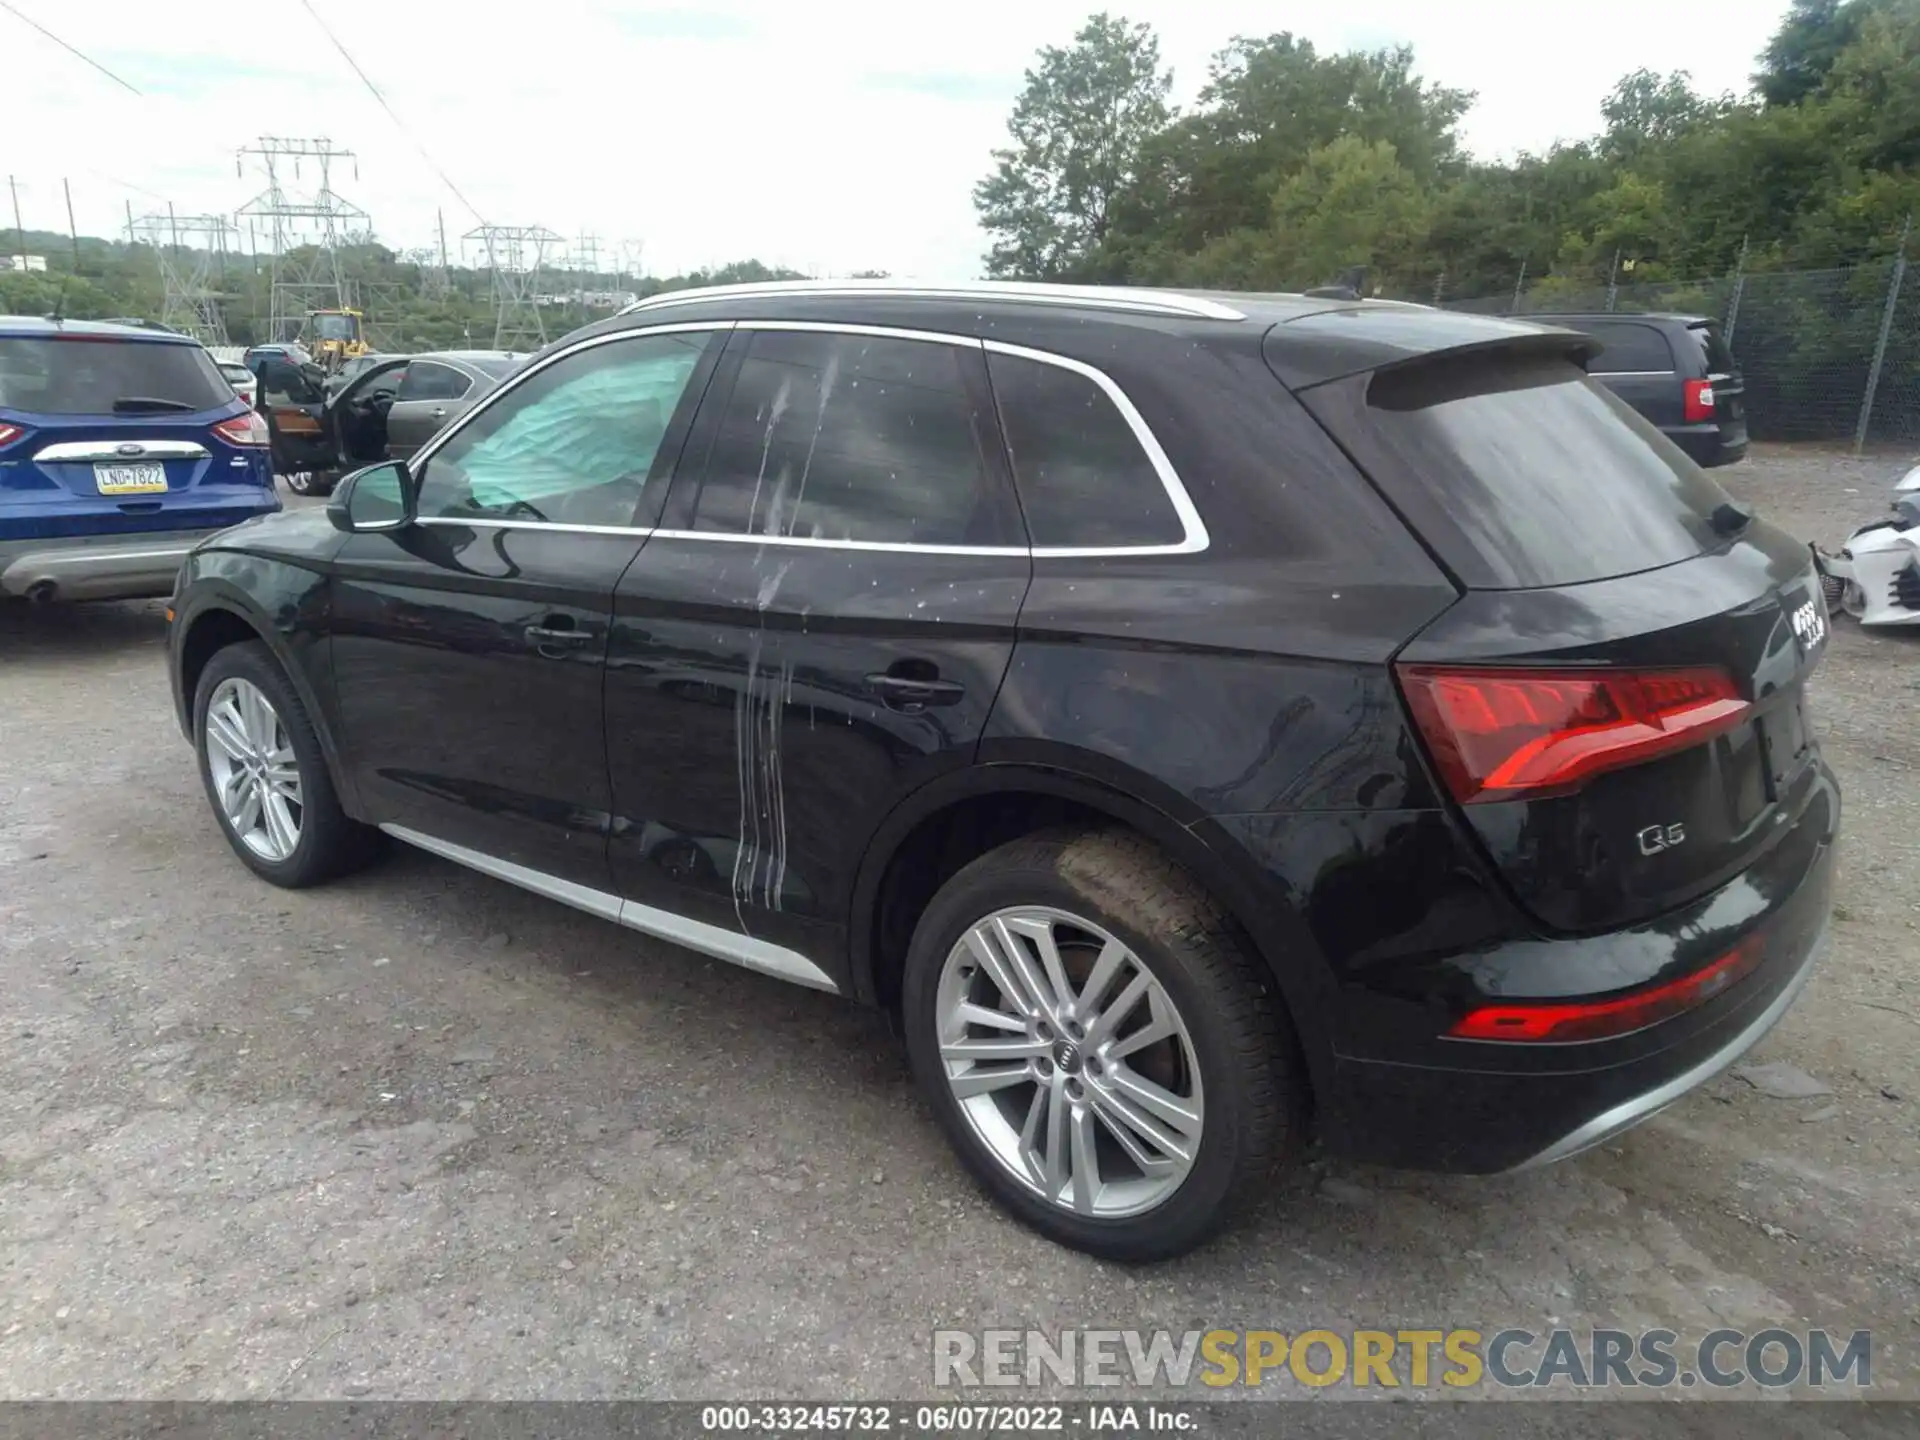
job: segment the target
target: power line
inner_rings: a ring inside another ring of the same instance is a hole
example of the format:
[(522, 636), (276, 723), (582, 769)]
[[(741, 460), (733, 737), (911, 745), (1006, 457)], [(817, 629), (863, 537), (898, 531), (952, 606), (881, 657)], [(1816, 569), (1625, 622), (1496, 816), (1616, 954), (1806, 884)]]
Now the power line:
[(59, 37), (23, 13), (7, 0), (0, 0), (0, 9), (4, 9), (48, 39), (89, 66), (135, 95), (143, 95), (141, 91), (118, 75)]
[(447, 188), (473, 215), (483, 226), (488, 222), (464, 195), (426, 149), (389, 103), (384, 95), (321, 17), (309, 0), (299, 0), (302, 6), (396, 126), (405, 134), (425, 162)]

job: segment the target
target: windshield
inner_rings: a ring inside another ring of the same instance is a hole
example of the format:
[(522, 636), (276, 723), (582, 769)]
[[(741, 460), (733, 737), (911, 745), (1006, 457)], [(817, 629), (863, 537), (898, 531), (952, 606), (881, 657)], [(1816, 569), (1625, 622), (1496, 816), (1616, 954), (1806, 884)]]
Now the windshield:
[(314, 317), (314, 331), (323, 340), (350, 341), (357, 338), (357, 327), (351, 317), (343, 315), (322, 314)]
[(253, 379), (252, 372), (243, 365), (222, 362), (219, 367), (223, 376), (231, 382), (236, 383), (251, 383)]
[(149, 408), (198, 412), (227, 406), (234, 400), (233, 390), (204, 350), (197, 345), (68, 335), (54, 337), (0, 338), (0, 406), (43, 415), (111, 415), (131, 401), (156, 402)]
[(1336, 381), (1302, 395), (1449, 567), (1471, 588), (1521, 588), (1565, 585), (1649, 570), (1697, 556), (1721, 543), (1710, 518), (1729, 496), (1681, 451), (1611, 393), (1567, 361), (1490, 356), (1385, 371), (1351, 385)]

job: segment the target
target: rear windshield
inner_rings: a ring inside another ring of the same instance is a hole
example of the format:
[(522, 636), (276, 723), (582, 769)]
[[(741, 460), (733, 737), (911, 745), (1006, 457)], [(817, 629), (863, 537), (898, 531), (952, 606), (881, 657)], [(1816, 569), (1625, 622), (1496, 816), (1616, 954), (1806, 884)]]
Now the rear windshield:
[(199, 412), (227, 406), (234, 400), (233, 391), (205, 350), (196, 345), (71, 336), (0, 338), (0, 406), (40, 415), (108, 415), (119, 413)]
[(1688, 327), (1689, 332), (1703, 349), (1708, 375), (1731, 375), (1735, 369), (1734, 358), (1717, 325), (1709, 322)]
[(521, 362), (519, 357), (480, 357), (467, 359), (466, 363), (472, 368), (491, 378), (497, 379), (505, 377), (518, 367)]
[(1657, 568), (1696, 556), (1722, 544), (1708, 517), (1729, 498), (1704, 472), (1632, 410), (1566, 360), (1480, 356), (1400, 369), (1308, 389), (1303, 398), (1465, 585), (1474, 588), (1523, 588), (1564, 585)]

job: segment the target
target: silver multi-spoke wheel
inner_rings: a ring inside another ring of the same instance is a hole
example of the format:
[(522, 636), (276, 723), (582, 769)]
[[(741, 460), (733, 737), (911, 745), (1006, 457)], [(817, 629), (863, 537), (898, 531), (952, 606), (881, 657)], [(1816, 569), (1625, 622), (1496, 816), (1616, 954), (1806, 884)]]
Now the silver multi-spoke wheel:
[(221, 681), (210, 696), (205, 715), (203, 744), (217, 802), (233, 833), (253, 852), (272, 863), (288, 860), (299, 844), (305, 812), (299, 771), (286, 725), (264, 692), (249, 680), (235, 676)]
[(971, 1129), (997, 1161), (1027, 1189), (1075, 1215), (1102, 1218), (1137, 1216), (1166, 1202), (1186, 1179), (1202, 1141), (1204, 1110), (1199, 1064), (1188, 1028), (1164, 987), (1128, 946), (1097, 924), (1058, 909), (1030, 906), (998, 910), (967, 930), (944, 961), (937, 989), (938, 1040), (945, 1077)]

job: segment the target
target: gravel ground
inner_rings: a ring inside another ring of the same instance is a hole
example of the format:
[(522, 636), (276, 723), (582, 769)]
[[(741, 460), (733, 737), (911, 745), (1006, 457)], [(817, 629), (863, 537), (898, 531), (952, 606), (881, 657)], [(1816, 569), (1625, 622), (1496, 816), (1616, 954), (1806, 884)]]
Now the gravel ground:
[[(913, 1094), (901, 1050), (878, 1015), (657, 944), (411, 851), (335, 888), (285, 894), (252, 879), (222, 844), (169, 711), (158, 605), (112, 605), (0, 614), (0, 1397), (896, 1397), (931, 1393), (930, 1331), (966, 1328), (1503, 1325), (1872, 1328), (1879, 1393), (1920, 1394), (1920, 1200), (1920, 640), (1870, 636), (1841, 621), (1816, 686), (1816, 715), (1850, 804), (1834, 943), (1812, 986), (1752, 1059), (1798, 1066), (1832, 1093), (1778, 1100), (1729, 1075), (1605, 1149), (1538, 1174), (1478, 1180), (1391, 1173), (1316, 1158), (1234, 1234), (1176, 1263), (1127, 1271), (1053, 1248), (1006, 1220), (970, 1187)], [(1831, 544), (1879, 509), (1900, 461), (1769, 450), (1727, 475), (1728, 486), (1798, 532)]]

